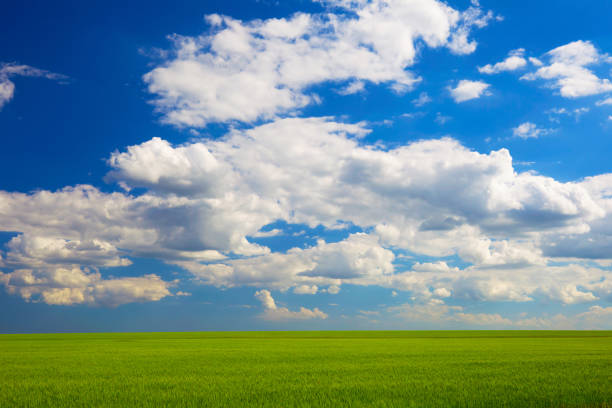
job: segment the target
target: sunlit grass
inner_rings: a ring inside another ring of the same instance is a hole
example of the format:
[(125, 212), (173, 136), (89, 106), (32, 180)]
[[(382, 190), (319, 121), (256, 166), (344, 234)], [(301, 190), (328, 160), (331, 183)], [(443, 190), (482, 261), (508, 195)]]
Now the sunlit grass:
[(210, 406), (241, 407), (245, 406), (304, 407), (314, 406), (435, 407), (612, 407), (612, 332), (486, 332), (443, 332), (258, 332), (0, 335), (0, 407), (53, 406), (78, 407), (105, 406), (172, 406), (181, 407)]

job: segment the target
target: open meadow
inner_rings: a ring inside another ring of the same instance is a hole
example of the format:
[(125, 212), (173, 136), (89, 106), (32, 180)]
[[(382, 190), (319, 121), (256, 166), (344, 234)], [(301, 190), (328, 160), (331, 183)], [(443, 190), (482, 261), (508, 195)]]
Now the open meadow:
[(0, 335), (0, 407), (174, 406), (179, 407), (221, 406), (226, 407), (264, 406), (277, 407), (342, 406), (411, 407), (612, 407), (612, 332), (512, 331), (377, 331), (373, 332), (241, 332)]

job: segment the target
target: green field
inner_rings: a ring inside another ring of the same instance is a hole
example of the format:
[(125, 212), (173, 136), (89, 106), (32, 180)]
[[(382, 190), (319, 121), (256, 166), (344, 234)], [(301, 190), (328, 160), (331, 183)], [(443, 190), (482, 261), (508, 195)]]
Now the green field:
[(259, 332), (0, 335), (0, 407), (41, 406), (83, 407), (102, 406), (169, 406), (184, 407), (217, 406), (232, 407), (261, 406), (282, 407), (337, 406), (366, 407), (612, 407), (612, 332), (504, 331), (457, 331), (395, 332)]

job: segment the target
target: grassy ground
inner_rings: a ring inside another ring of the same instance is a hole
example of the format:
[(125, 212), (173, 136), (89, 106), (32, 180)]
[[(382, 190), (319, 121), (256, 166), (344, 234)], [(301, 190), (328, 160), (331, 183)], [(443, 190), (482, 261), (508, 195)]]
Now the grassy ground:
[(0, 335), (0, 407), (39, 406), (86, 407), (99, 406), (171, 406), (182, 407), (209, 406), (240, 407), (251, 406), (296, 407), (324, 406), (381, 407), (612, 407), (612, 332), (452, 332), (292, 332), (85, 334)]

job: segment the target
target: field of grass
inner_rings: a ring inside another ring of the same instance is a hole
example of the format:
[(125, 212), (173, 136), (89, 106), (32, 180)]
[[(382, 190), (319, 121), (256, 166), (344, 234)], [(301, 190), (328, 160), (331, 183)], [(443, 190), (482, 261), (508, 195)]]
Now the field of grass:
[(237, 407), (258, 406), (282, 407), (339, 406), (366, 407), (612, 407), (612, 332), (439, 331), (435, 332), (257, 332), (0, 335), (0, 407), (41, 406), (80, 407), (107, 406), (123, 407), (152, 406), (200, 407), (207, 406)]

